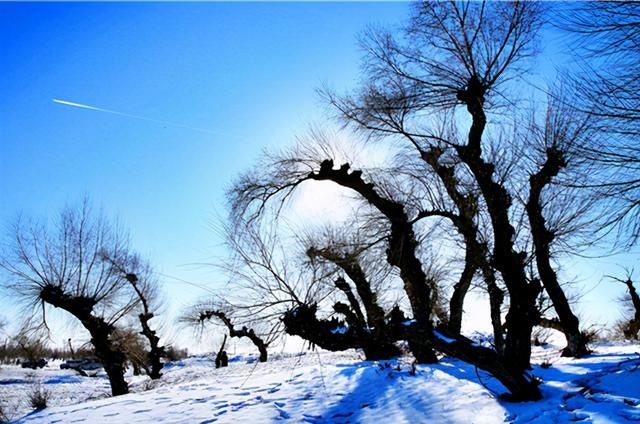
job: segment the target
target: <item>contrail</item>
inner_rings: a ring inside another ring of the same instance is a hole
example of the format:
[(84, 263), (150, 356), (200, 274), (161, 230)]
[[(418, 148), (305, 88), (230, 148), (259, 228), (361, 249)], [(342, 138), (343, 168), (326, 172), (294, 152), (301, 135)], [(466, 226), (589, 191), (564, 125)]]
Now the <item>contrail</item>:
[(113, 114), (125, 117), (153, 122), (165, 125), (169, 125), (206, 133), (228, 137), (235, 137), (230, 135), (207, 129), (200, 128), (182, 124), (169, 121), (159, 120), (147, 117), (125, 113), (116, 111), (69, 101), (58, 99), (52, 99), (53, 102), (59, 104), (74, 107), (91, 110)]

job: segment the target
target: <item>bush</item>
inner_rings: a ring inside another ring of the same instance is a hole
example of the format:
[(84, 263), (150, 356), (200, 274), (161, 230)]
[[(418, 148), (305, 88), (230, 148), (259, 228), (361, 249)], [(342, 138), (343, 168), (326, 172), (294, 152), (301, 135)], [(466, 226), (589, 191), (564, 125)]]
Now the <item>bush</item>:
[(36, 410), (41, 410), (46, 408), (50, 397), (50, 392), (42, 387), (42, 386), (39, 382), (33, 384), (30, 391), (28, 395), (28, 399), (31, 406), (33, 408)]
[(8, 417), (4, 412), (3, 406), (1, 404), (0, 407), (0, 423), (5, 423), (9, 422), (9, 418)]
[(183, 349), (177, 348), (173, 346), (168, 346), (165, 350), (165, 358), (169, 361), (177, 361), (186, 358), (188, 355), (188, 351), (187, 349)]

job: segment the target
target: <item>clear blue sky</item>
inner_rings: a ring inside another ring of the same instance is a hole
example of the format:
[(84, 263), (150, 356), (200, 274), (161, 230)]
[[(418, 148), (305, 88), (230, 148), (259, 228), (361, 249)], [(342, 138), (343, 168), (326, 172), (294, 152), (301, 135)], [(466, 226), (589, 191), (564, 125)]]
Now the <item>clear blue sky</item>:
[[(76, 202), (86, 194), (130, 229), (134, 247), (153, 262), (161, 273), (215, 286), (221, 279), (210, 271), (188, 265), (212, 259), (220, 241), (210, 226), (217, 214), (224, 215), (224, 189), (239, 172), (251, 166), (263, 148), (285, 146), (310, 123), (325, 119), (324, 108), (313, 90), (325, 82), (341, 90), (355, 86), (360, 55), (355, 35), (371, 23), (394, 25), (405, 19), (409, 8), (405, 2), (384, 3), (72, 3), (0, 3), (0, 203), (0, 223), (7, 224), (21, 211), (32, 216), (50, 216), (67, 202)], [(209, 130), (204, 132), (177, 126), (55, 104), (54, 98)], [(177, 307), (202, 293), (190, 286), (165, 279), (170, 300)], [(585, 272), (597, 280), (596, 270)]]

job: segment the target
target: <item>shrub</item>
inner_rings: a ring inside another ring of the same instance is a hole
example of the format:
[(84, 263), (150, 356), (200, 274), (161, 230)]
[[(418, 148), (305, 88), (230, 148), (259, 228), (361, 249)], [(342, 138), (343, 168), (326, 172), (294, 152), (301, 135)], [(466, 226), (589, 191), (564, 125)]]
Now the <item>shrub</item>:
[(31, 406), (33, 408), (36, 410), (41, 410), (46, 408), (50, 397), (50, 392), (42, 387), (42, 386), (39, 382), (33, 384), (30, 391), (28, 395), (28, 399)]

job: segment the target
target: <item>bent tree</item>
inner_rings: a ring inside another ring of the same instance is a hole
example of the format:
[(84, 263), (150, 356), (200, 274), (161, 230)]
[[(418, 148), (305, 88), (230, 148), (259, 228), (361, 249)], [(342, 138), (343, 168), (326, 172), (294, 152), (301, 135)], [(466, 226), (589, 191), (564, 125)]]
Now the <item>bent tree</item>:
[[(260, 219), (270, 201), (284, 201), (294, 189), (306, 181), (329, 181), (348, 189), (357, 194), (361, 201), (379, 213), (386, 221), (384, 241), (386, 245), (386, 261), (397, 269), (413, 313), (413, 321), (404, 322), (405, 330), (395, 337), (408, 341), (412, 352), (419, 362), (427, 363), (437, 361), (433, 347), (447, 354), (466, 360), (494, 374), (511, 392), (513, 399), (536, 399), (540, 397), (536, 381), (524, 370), (513, 370), (493, 350), (480, 347), (460, 335), (448, 334), (445, 328), (434, 329), (431, 321), (432, 305), (430, 297), (433, 282), (429, 281), (418, 253), (418, 242), (414, 229), (415, 217), (410, 217), (404, 204), (396, 199), (387, 197), (375, 183), (366, 181), (361, 170), (351, 170), (350, 165), (345, 163), (336, 168), (332, 159), (324, 159), (313, 164), (313, 159), (300, 159), (304, 156), (297, 150), (287, 155), (258, 166), (258, 171), (245, 174), (230, 192), (232, 212), (251, 220)], [(327, 342), (325, 347), (330, 348), (339, 344), (358, 343), (351, 329), (336, 332), (335, 327), (341, 323), (335, 320), (331, 322), (319, 322), (315, 329), (324, 333), (333, 333), (334, 337)], [(307, 322), (315, 322), (315, 305), (309, 305), (302, 307), (297, 307), (285, 314), (284, 324), (301, 321), (292, 319), (302, 314)], [(296, 327), (296, 334), (304, 336), (304, 331)]]
[(50, 227), (21, 219), (14, 225), (0, 257), (0, 266), (6, 274), (3, 283), (17, 296), (32, 307), (33, 314), (44, 313), (47, 305), (62, 309), (74, 317), (89, 332), (96, 355), (102, 363), (109, 379), (113, 396), (128, 393), (128, 385), (124, 377), (126, 356), (122, 349), (114, 340), (117, 322), (132, 311), (140, 301), (130, 290), (125, 277), (110, 264), (101, 259), (104, 251), (112, 257), (121, 257), (129, 254), (128, 240), (124, 232), (100, 214), (92, 211), (87, 201), (77, 208), (66, 207)]

